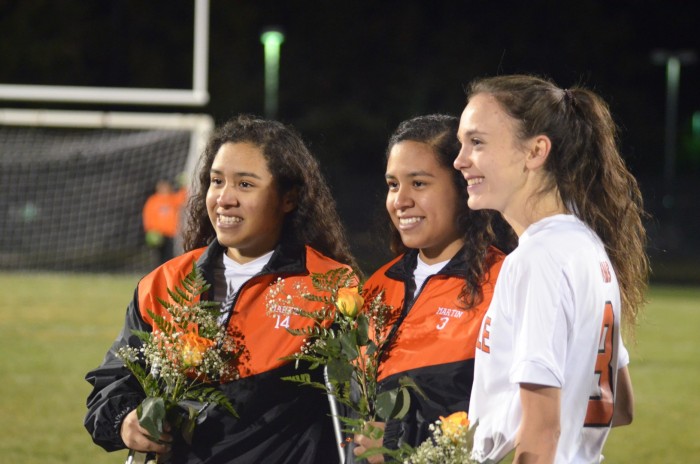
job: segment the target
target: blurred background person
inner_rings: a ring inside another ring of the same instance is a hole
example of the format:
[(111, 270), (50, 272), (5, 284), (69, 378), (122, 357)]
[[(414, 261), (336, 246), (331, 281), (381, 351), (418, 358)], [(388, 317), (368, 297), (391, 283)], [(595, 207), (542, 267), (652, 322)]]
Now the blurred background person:
[(168, 179), (160, 179), (156, 184), (155, 192), (149, 196), (144, 205), (142, 213), (142, 217), (146, 243), (149, 247), (157, 250), (159, 263), (162, 264), (175, 256), (176, 244), (176, 238), (180, 229), (180, 214), (187, 197), (187, 190), (183, 187), (176, 190)]

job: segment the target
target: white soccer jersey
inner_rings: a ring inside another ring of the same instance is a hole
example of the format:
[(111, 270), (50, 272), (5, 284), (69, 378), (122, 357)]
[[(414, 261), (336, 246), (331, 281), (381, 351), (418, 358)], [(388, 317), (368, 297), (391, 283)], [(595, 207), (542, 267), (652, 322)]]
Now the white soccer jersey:
[(496, 284), (494, 297), (484, 319), (476, 350), (475, 375), (469, 410), (470, 422), (478, 421), (472, 456), (481, 462), (497, 462), (512, 450), (522, 414), (519, 391), (520, 382), (561, 388), (561, 430), (555, 463), (597, 463), (612, 420), (617, 370), (628, 363), (628, 355), (620, 336), (620, 292), (615, 274), (600, 239), (574, 215), (554, 215), (531, 225), (520, 238), (518, 247), (506, 258)]

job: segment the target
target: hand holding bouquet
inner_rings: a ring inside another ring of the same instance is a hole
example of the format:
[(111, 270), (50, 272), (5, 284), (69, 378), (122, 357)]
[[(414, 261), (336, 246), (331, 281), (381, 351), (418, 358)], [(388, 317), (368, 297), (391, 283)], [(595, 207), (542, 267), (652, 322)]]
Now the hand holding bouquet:
[(237, 415), (227, 397), (216, 386), (216, 382), (232, 380), (238, 377), (234, 362), (242, 351), (223, 325), (218, 322), (219, 304), (207, 301), (200, 301), (200, 297), (209, 287), (198, 268), (193, 264), (192, 271), (182, 280), (182, 286), (167, 291), (172, 301), (159, 300), (166, 313), (156, 313), (149, 308), (148, 313), (153, 321), (153, 332), (134, 331), (142, 343), (141, 347), (129, 346), (120, 348), (117, 354), (138, 381), (146, 395), (137, 412), (140, 425), (147, 430), (152, 440), (159, 441), (168, 424), (172, 430), (179, 430), (186, 442), (190, 444), (195, 425), (206, 417), (205, 410), (207, 405), (218, 405), (233, 415)]
[[(348, 268), (339, 268), (320, 274), (311, 274), (313, 289), (294, 288), (296, 295), (287, 294), (283, 278), (272, 284), (268, 298), (268, 313), (278, 315), (282, 307), (291, 314), (310, 319), (313, 324), (303, 329), (288, 329), (292, 334), (306, 338), (301, 350), (289, 358), (298, 364), (302, 361), (308, 362), (311, 369), (326, 367), (328, 380), (326, 384), (311, 381), (308, 375), (296, 375), (284, 379), (322, 389), (351, 411), (350, 415), (336, 417), (346, 425), (345, 431), (351, 433), (367, 433), (368, 423), (401, 418), (407, 413), (410, 401), (409, 388), (418, 388), (408, 377), (402, 379), (398, 388), (379, 392), (377, 380), (380, 360), (389, 341), (386, 328), (391, 308), (383, 302), (382, 294), (374, 295), (365, 302), (358, 277)], [(315, 311), (304, 310), (304, 300), (322, 303), (322, 309)]]

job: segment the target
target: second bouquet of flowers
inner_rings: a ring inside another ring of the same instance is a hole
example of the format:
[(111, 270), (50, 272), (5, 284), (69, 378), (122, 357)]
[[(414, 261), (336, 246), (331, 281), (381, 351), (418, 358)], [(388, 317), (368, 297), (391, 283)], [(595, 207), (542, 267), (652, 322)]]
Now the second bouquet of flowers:
[[(284, 379), (318, 388), (325, 391), (344, 407), (347, 413), (336, 417), (344, 424), (344, 431), (350, 434), (365, 433), (382, 433), (368, 426), (371, 422), (402, 418), (407, 413), (410, 402), (409, 388), (417, 388), (409, 377), (402, 379), (398, 388), (379, 392), (377, 379), (380, 361), (388, 341), (386, 328), (391, 308), (383, 302), (382, 294), (364, 297), (362, 293), (362, 285), (356, 274), (349, 269), (337, 268), (322, 274), (312, 274), (313, 289), (297, 287), (295, 296), (285, 293), (285, 283), (282, 278), (272, 284), (268, 298), (268, 309), (284, 307), (291, 314), (299, 315), (314, 321), (309, 327), (302, 329), (287, 328), (293, 334), (305, 338), (302, 350), (288, 358), (300, 362), (308, 362), (312, 368), (326, 368), (327, 383), (312, 382), (307, 375), (290, 376)], [(310, 311), (304, 309), (303, 300), (322, 303), (322, 310)], [(298, 303), (300, 295), (302, 303)]]

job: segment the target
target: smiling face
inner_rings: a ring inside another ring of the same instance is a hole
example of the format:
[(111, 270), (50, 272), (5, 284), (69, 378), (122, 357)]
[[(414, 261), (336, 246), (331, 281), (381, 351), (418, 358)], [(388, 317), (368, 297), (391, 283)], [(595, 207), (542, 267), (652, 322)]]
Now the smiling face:
[(249, 143), (225, 143), (217, 152), (210, 171), (210, 183), (206, 198), (207, 211), (218, 240), (222, 246), (227, 247), (227, 255), (239, 263), (248, 262), (274, 249), (279, 240), (285, 215), (295, 208), (291, 195), (280, 196), (274, 179), (268, 168), (266, 160), (260, 147)]
[(472, 97), (462, 114), (458, 134), (462, 147), (454, 163), (455, 168), (461, 171), (468, 184), (469, 207), (473, 209), (494, 209), (507, 216), (513, 211), (523, 207), (529, 193), (528, 178), (526, 164), (527, 150), (516, 137), (517, 121), (506, 113), (492, 95), (481, 93)]
[(429, 264), (447, 260), (456, 254), (463, 244), (457, 225), (458, 209), (465, 206), (459, 204), (457, 191), (453, 181), (451, 168), (441, 165), (431, 147), (424, 143), (403, 140), (392, 147), (387, 161), (386, 178), (388, 189), (386, 201), (386, 208), (406, 247), (419, 249), (422, 259)]

